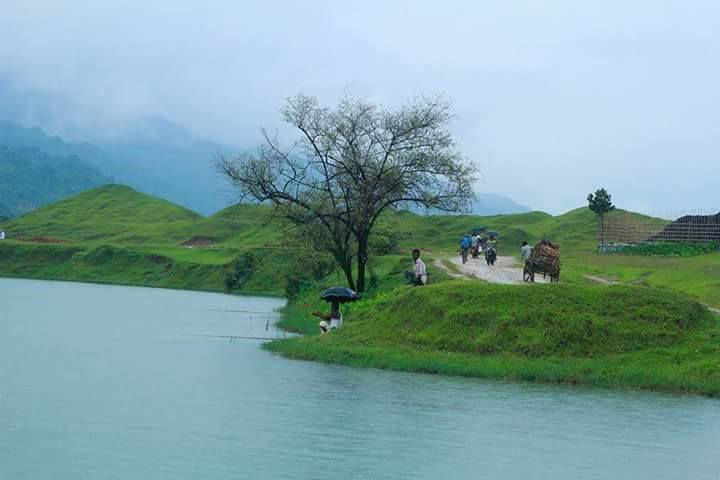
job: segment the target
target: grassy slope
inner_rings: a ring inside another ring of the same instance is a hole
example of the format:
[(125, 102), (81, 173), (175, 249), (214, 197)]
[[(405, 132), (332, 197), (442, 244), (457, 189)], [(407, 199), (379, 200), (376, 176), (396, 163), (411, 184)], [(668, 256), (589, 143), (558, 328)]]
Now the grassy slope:
[[(138, 193), (129, 187), (111, 185), (91, 190), (23, 216), (5, 225), (10, 238), (42, 236), (58, 238), (66, 242), (51, 249), (44, 245), (35, 254), (40, 259), (52, 249), (56, 258), (63, 258), (63, 265), (48, 265), (32, 261), (36, 245), (7, 242), (0, 246), (0, 258), (6, 259), (0, 266), (0, 273), (10, 275), (87, 280), (221, 290), (224, 273), (235, 258), (251, 251), (262, 261), (256, 263), (262, 271), (245, 286), (247, 290), (282, 294), (282, 273), (289, 258), (300, 254), (291, 243), (283, 246), (280, 233), (267, 221), (271, 213), (267, 207), (249, 205), (230, 207), (210, 217), (204, 217), (167, 201)], [(423, 248), (437, 257), (453, 255), (460, 235), (476, 225), (501, 231), (500, 254), (516, 255), (521, 241), (526, 239), (532, 243), (541, 238), (551, 238), (561, 244), (563, 268), (562, 278), (564, 282), (587, 283), (586, 273), (629, 283), (670, 288), (687, 293), (712, 306), (720, 307), (720, 255), (712, 254), (690, 258), (640, 257), (617, 255), (598, 255), (593, 252), (596, 232), (596, 219), (586, 207), (556, 217), (540, 212), (487, 217), (467, 216), (426, 216), (403, 212), (386, 216), (389, 228), (398, 233), (401, 253), (415, 247)], [(121, 257), (145, 256), (143, 260), (132, 259), (133, 270), (122, 268), (124, 259), (103, 268), (82, 256), (102, 246), (112, 246)], [(185, 248), (181, 243), (195, 236), (211, 237), (215, 244), (206, 248)], [(77, 257), (65, 258), (64, 251), (78, 253)], [(437, 274), (437, 269), (431, 268), (431, 274)], [(172, 275), (162, 274), (166, 268)]]
[(680, 294), (640, 287), (560, 285), (515, 286), (480, 284), (455, 281), (422, 288), (402, 287), (392, 293), (350, 308), (345, 328), (326, 336), (309, 336), (270, 343), (265, 348), (295, 358), (351, 365), (445, 374), (622, 387), (632, 387), (720, 395), (720, 346), (717, 341), (720, 329), (717, 318), (699, 304)]
[[(230, 207), (210, 217), (204, 217), (167, 201), (139, 193), (126, 186), (111, 185), (91, 190), (23, 216), (5, 225), (10, 238), (43, 236), (62, 239), (65, 243), (52, 247), (4, 242), (0, 251), (0, 273), (10, 275), (88, 280), (221, 290), (224, 272), (236, 257), (252, 251), (261, 261), (257, 263), (262, 272), (245, 287), (254, 291), (282, 293), (282, 273), (289, 258), (300, 254), (291, 243), (283, 246), (280, 233), (268, 221), (271, 212), (266, 207), (249, 205)], [(581, 208), (556, 217), (540, 212), (487, 217), (467, 216), (424, 216), (406, 212), (388, 215), (387, 224), (391, 230), (397, 232), (402, 253), (419, 246), (437, 257), (454, 255), (459, 235), (477, 225), (501, 231), (500, 254), (516, 255), (521, 241), (526, 239), (532, 243), (541, 238), (551, 238), (561, 244), (563, 268), (562, 278), (564, 282), (587, 283), (586, 273), (628, 283), (670, 288), (687, 293), (712, 306), (720, 307), (720, 255), (712, 254), (691, 258), (639, 257), (619, 255), (598, 255), (593, 252), (597, 223), (589, 209)], [(83, 256), (103, 246), (112, 246), (118, 254), (117, 264), (101, 267)], [(214, 239), (214, 244), (206, 248), (187, 248), (181, 245), (195, 235)], [(52, 251), (56, 258), (63, 258), (63, 265), (44, 266), (43, 262), (32, 262), (36, 246), (38, 260)], [(135, 270), (122, 268), (125, 257)], [(73, 252), (79, 256), (68, 258), (61, 252)], [(134, 255), (145, 256), (142, 260), (135, 259)], [(164, 268), (173, 274), (163, 275)]]
[[(720, 254), (711, 254), (688, 259), (594, 254), (596, 223), (588, 209), (578, 209), (556, 217), (539, 212), (481, 218), (472, 216), (420, 216), (405, 212), (387, 215), (386, 224), (399, 235), (400, 247), (398, 253), (372, 258), (370, 298), (350, 312), (347, 329), (332, 337), (300, 339), (268, 346), (292, 356), (352, 364), (469, 375), (626, 385), (717, 393), (717, 350), (710, 338), (718, 333), (715, 323), (686, 298), (670, 292), (628, 287), (588, 287), (584, 274), (591, 273), (633, 284), (668, 288), (688, 293), (703, 302), (720, 307)], [(205, 218), (181, 207), (122, 186), (108, 186), (92, 190), (6, 223), (10, 238), (42, 236), (62, 239), (63, 243), (46, 245), (8, 240), (0, 243), (0, 275), (213, 290), (223, 290), (223, 279), (237, 258), (252, 254), (254, 266), (240, 291), (282, 295), (287, 263), (299, 253), (268, 220), (269, 210), (261, 206), (235, 206)], [(562, 244), (563, 284), (554, 286), (497, 286), (451, 279), (431, 263), (453, 254), (460, 234), (477, 225), (501, 231), (501, 254), (516, 255), (521, 241), (551, 238)], [(345, 283), (343, 277), (334, 273), (312, 287), (286, 309), (282, 326), (307, 334), (317, 333), (317, 322), (308, 312), (327, 307), (317, 301), (318, 292), (326, 286)], [(435, 286), (424, 289), (403, 288), (403, 271), (410, 266), (406, 252), (412, 247), (422, 247)], [(582, 350), (588, 323), (610, 336), (587, 351)], [(605, 348), (618, 344), (619, 327), (643, 347), (611, 352)], [(211, 247), (186, 249), (182, 243), (197, 235), (213, 239)], [(651, 317), (663, 322), (633, 330), (631, 320), (644, 321)], [(516, 336), (491, 336), (506, 324)], [(542, 343), (555, 339), (569, 342), (567, 350), (558, 350), (558, 344)], [(547, 330), (559, 321), (569, 327), (564, 331)], [(693, 320), (685, 329), (675, 328), (685, 319)], [(554, 295), (552, 303), (544, 303), (547, 291)], [(486, 319), (488, 325), (472, 324), (477, 318)], [(402, 333), (402, 327), (411, 325), (412, 331)], [(616, 306), (608, 299), (622, 299)]]
[[(242, 287), (245, 292), (281, 295), (283, 291), (282, 268), (292, 250), (277, 246), (278, 235), (267, 223), (267, 208), (255, 206), (232, 207), (207, 218), (165, 200), (145, 195), (125, 186), (109, 185), (88, 191), (18, 218), (5, 225), (9, 238), (49, 237), (64, 242), (57, 244), (41, 244), (8, 240), (0, 244), (0, 274), (10, 276), (104, 282), (218, 291), (224, 289), (223, 279), (237, 257), (249, 252), (256, 257), (257, 270)], [(195, 236), (202, 236), (214, 239), (214, 244), (206, 248), (187, 248), (181, 244)]]
[[(521, 242), (550, 238), (560, 243), (563, 260), (563, 282), (558, 285), (530, 285), (508, 286), (435, 278), (439, 284), (419, 289), (408, 288), (397, 276), (369, 295), (363, 305), (346, 307), (346, 327), (332, 335), (317, 337), (317, 321), (308, 311), (324, 306), (316, 301), (317, 291), (308, 292), (302, 300), (286, 307), (282, 326), (309, 335), (303, 338), (270, 343), (265, 348), (293, 358), (388, 369), (523, 380), (643, 388), (720, 395), (719, 320), (678, 290), (709, 304), (720, 306), (720, 253), (688, 258), (639, 257), (594, 254), (596, 220), (587, 209), (578, 209), (556, 218), (539, 212), (484, 218), (455, 216), (425, 217), (401, 212), (392, 220), (400, 233), (402, 248), (420, 247), (438, 258), (455, 254), (455, 243), (462, 232), (474, 226), (486, 226), (501, 231), (501, 254), (516, 255)], [(584, 275), (595, 274), (636, 285), (598, 286)], [(661, 289), (641, 288), (650, 285)]]
[[(562, 260), (562, 281), (581, 284), (591, 283), (584, 275), (593, 275), (626, 283), (673, 289), (686, 293), (713, 307), (720, 308), (720, 252), (690, 258), (670, 257), (643, 257), (614, 254), (596, 254), (594, 248), (596, 243), (597, 225), (594, 215), (586, 208), (580, 208), (555, 217), (539, 212), (491, 217), (456, 216), (426, 217), (403, 213), (397, 215), (396, 219), (404, 248), (419, 247), (437, 253), (449, 255), (455, 254), (457, 242), (461, 234), (474, 226), (486, 226), (501, 233), (499, 251), (501, 255), (518, 255), (522, 240), (527, 240), (532, 244), (543, 238), (550, 238), (560, 244)], [(635, 217), (640, 221), (652, 222), (656, 219), (623, 211), (628, 216)]]

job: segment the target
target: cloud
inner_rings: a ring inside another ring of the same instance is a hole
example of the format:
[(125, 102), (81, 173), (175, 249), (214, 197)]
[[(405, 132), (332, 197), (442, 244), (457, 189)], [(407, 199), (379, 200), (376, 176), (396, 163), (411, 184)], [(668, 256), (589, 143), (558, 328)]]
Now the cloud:
[(315, 95), (332, 104), (344, 90), (391, 106), (400, 104), (418, 92), (443, 93), (453, 99), (457, 118), (452, 127), (464, 152), (484, 166), (483, 191), (501, 191), (532, 207), (558, 212), (581, 205), (588, 191), (606, 186), (619, 203), (660, 209), (705, 208), (716, 202), (710, 178), (717, 175), (719, 115), (720, 38), (713, 21), (720, 13), (716, 2), (572, 2), (453, 1), (335, 2), (328, 1), (204, 2), (153, 1), (99, 2), (67, 0), (7, 2), (0, 18), (0, 73), (17, 85), (67, 99), (73, 123), (111, 130), (139, 115), (161, 114), (213, 140), (244, 146), (257, 142), (259, 126), (280, 127), (279, 109), (285, 97), (300, 92)]

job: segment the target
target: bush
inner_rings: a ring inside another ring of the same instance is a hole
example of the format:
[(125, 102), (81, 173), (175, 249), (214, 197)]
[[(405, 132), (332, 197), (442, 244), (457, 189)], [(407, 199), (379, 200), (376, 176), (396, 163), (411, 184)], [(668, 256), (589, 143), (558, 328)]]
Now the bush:
[(720, 247), (720, 242), (711, 242), (704, 244), (672, 243), (649, 243), (633, 245), (625, 245), (614, 250), (618, 253), (629, 255), (662, 256), (672, 256), (687, 257), (696, 256), (717, 251)]
[(245, 283), (252, 277), (256, 267), (256, 259), (253, 253), (248, 252), (235, 259), (230, 266), (228, 271), (226, 271), (223, 281), (225, 286), (226, 292), (230, 293), (234, 290), (242, 288)]
[(315, 282), (323, 278), (335, 270), (335, 262), (333, 258), (326, 254), (309, 251), (307, 252), (302, 252), (290, 266), (286, 277), (285, 292), (286, 297), (291, 301), (297, 298), (302, 291), (309, 287)]
[(377, 255), (385, 255), (397, 252), (399, 245), (399, 238), (397, 222), (391, 220), (387, 218), (381, 218), (381, 219), (374, 229), (369, 239), (369, 247), (372, 254)]

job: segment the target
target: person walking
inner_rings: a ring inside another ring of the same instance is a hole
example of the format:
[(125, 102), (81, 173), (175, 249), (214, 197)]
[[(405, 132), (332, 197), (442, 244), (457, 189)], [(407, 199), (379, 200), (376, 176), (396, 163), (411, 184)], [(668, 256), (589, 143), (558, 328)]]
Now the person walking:
[(530, 259), (532, 252), (532, 248), (528, 243), (527, 241), (523, 241), (522, 244), (521, 251), (521, 255), (524, 263), (527, 263)]
[(524, 264), (523, 271), (523, 277), (525, 281), (535, 282), (535, 274), (533, 269), (530, 263), (531, 261), (532, 252), (533, 248), (529, 245), (527, 241), (523, 241), (521, 248), (521, 256)]
[(475, 232), (473, 232), (471, 239), (471, 254), (473, 259), (477, 258), (479, 254), (480, 236)]
[(471, 245), (471, 240), (469, 234), (465, 233), (463, 237), (460, 241), (460, 249), (462, 261), (463, 264), (467, 262), (468, 253)]

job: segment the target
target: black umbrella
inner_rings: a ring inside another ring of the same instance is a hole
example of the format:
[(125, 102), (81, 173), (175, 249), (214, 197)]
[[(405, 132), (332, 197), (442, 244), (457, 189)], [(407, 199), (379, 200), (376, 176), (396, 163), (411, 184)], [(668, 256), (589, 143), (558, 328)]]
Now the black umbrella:
[(351, 289), (344, 287), (332, 287), (324, 291), (320, 298), (328, 302), (339, 303), (343, 303), (352, 302), (358, 300), (360, 297), (356, 292)]
[(494, 237), (498, 237), (500, 236), (499, 232), (495, 231), (489, 231), (486, 233), (490, 236)]

